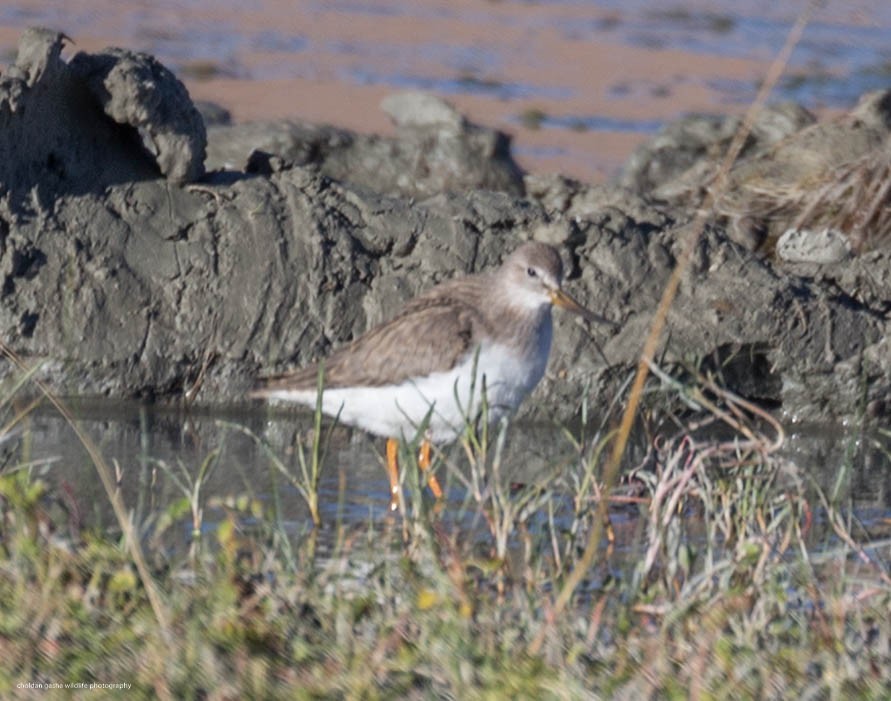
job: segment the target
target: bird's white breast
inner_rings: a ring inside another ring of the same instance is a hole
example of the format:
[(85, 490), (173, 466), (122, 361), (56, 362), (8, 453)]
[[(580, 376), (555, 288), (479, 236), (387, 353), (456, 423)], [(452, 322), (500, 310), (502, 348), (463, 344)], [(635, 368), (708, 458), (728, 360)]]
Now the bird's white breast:
[[(445, 442), (453, 439), (463, 431), (468, 421), (475, 421), (481, 409), (484, 386), (490, 422), (515, 410), (544, 375), (552, 339), (552, 326), (549, 313), (536, 330), (536, 343), (529, 345), (524, 353), (504, 343), (484, 343), (450, 370), (403, 382), (399, 385), (325, 389), (322, 404), (324, 413), (333, 416), (339, 415), (340, 420), (381, 436), (411, 438), (430, 413), (428, 435), (435, 442)], [(315, 406), (315, 391), (280, 390), (269, 396), (280, 399)]]

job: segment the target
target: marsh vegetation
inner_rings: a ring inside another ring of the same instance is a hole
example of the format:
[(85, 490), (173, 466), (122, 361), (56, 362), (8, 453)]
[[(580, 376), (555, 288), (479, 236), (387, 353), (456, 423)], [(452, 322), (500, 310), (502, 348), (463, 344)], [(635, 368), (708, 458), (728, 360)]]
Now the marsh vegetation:
[[(580, 423), (552, 431), (547, 442), (526, 427), (504, 425), (468, 434), (454, 448), (434, 454), (434, 467), (447, 486), (447, 501), (435, 504), (417, 476), (415, 446), (404, 446), (402, 509), (388, 515), (386, 483), (376, 445), (342, 430), (310, 419), (290, 434), (269, 417), (194, 416), (177, 440), (193, 440), (194, 451), (154, 455), (145, 411), (134, 425), (145, 450), (98, 465), (87, 459), (71, 473), (71, 457), (52, 463), (36, 454), (33, 438), (49, 412), (17, 399), (28, 380), (3, 388), (3, 469), (0, 475), (0, 686), (5, 696), (26, 683), (128, 683), (141, 695), (173, 698), (306, 697), (392, 697), (679, 698), (883, 698), (891, 688), (888, 470), (891, 432), (867, 421), (839, 433), (841, 450), (808, 455), (790, 448), (777, 421), (703, 377), (682, 382), (663, 372), (650, 386), (619, 483), (608, 493), (602, 472), (616, 417), (584, 411)], [(111, 468), (111, 488), (124, 507), (125, 523), (102, 505), (96, 470)], [(591, 566), (583, 558), (603, 499), (608, 505)], [(228, 453), (240, 444), (241, 472), (218, 473)], [(314, 492), (322, 507), (319, 526), (298, 502), (312, 502)], [(136, 549), (145, 560), (147, 579), (133, 560)], [(215, 426), (215, 445), (201, 426)], [(349, 459), (369, 465), (351, 472)], [(97, 450), (116, 453), (110, 441)]]

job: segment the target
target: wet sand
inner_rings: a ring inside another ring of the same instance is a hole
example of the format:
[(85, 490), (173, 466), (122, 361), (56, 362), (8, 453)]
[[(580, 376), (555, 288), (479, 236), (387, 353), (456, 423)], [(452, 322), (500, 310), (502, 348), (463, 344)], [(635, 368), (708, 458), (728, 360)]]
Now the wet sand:
[[(803, 3), (754, 3), (743, 11), (730, 2), (686, 2), (658, 8), (646, 2), (503, 2), (427, 0), (418, 3), (390, 0), (371, 3), (268, 0), (248, 6), (226, 2), (111, 3), (106, 0), (80, 0), (57, 7), (26, 0), (19, 0), (0, 7), (0, 55), (8, 61), (23, 27), (40, 24), (64, 30), (76, 42), (67, 53), (118, 45), (153, 53), (183, 79), (194, 99), (212, 100), (229, 109), (236, 121), (288, 117), (332, 124), (367, 133), (393, 133), (378, 105), (382, 97), (398, 89), (423, 89), (447, 98), (473, 120), (512, 133), (517, 160), (530, 171), (555, 171), (596, 182), (615, 174), (632, 149), (664, 123), (688, 112), (742, 112)], [(846, 107), (864, 90), (888, 84), (888, 59), (885, 38), (891, 28), (891, 7), (879, 0), (833, 4), (817, 13), (793, 59), (789, 79), (780, 86), (777, 99), (795, 99), (822, 114)]]

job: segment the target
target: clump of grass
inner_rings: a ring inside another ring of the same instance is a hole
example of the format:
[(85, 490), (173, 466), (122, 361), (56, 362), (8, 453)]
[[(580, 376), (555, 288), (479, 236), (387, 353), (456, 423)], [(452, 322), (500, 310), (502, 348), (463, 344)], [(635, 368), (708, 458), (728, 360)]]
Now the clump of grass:
[(789, 221), (787, 229), (835, 230), (843, 233), (848, 239), (853, 251), (862, 252), (886, 245), (891, 239), (891, 153), (886, 149), (877, 149), (862, 157), (808, 174), (807, 182), (773, 183), (765, 186), (756, 181), (741, 184), (742, 190), (747, 193), (744, 213), (732, 207), (725, 207), (725, 214), (732, 216), (745, 216), (772, 221)]
[(179, 460), (173, 466), (163, 461), (155, 461), (157, 465), (175, 485), (177, 489), (182, 495), (182, 499), (171, 504), (164, 512), (165, 517), (157, 530), (161, 532), (182, 513), (187, 510), (191, 519), (190, 557), (194, 560), (202, 543), (202, 539), (206, 498), (204, 493), (206, 484), (218, 464), (219, 450), (212, 450), (202, 462), (195, 477), (189, 468)]
[(236, 424), (221, 422), (233, 429), (244, 433), (254, 440), (269, 457), (272, 468), (285, 477), (300, 494), (306, 503), (314, 526), (318, 527), (322, 525), (319, 498), (319, 489), (322, 467), (333, 429), (336, 425), (339, 413), (326, 432), (322, 431), (322, 402), (324, 390), (324, 365), (320, 364), (317, 383), (317, 390), (313, 429), (310, 437), (309, 454), (299, 436), (295, 447), (300, 470), (300, 474), (293, 474), (270, 446), (263, 441), (246, 427)]

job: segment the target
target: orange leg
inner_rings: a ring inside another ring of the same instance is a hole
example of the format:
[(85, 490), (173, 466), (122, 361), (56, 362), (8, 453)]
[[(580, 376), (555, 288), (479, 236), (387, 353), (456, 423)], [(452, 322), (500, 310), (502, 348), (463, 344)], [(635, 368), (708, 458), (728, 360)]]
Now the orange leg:
[(425, 439), (422, 442), (418, 459), (418, 463), (421, 470), (427, 477), (428, 485), (437, 501), (443, 497), (443, 491), (435, 475), (429, 471), (431, 461), (430, 456), (431, 445), (429, 441)]
[(386, 447), (387, 459), (387, 468), (390, 484), (390, 511), (397, 511), (399, 504), (399, 478), (397, 457), (398, 455), (398, 441), (393, 438), (388, 438)]

